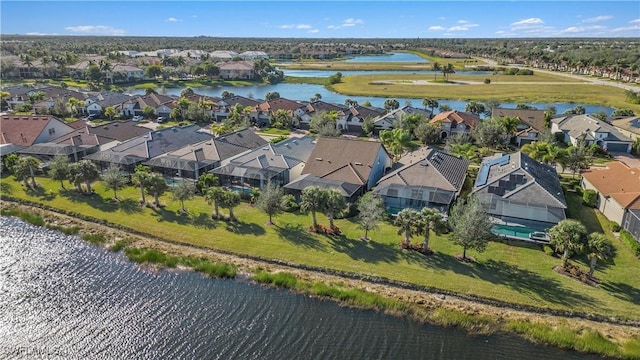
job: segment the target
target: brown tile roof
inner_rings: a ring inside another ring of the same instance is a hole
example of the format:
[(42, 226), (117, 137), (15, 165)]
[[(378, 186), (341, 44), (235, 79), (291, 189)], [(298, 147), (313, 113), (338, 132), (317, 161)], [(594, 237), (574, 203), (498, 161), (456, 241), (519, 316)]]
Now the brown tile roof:
[(492, 117), (516, 117), (523, 123), (538, 131), (541, 131), (545, 128), (544, 125), (545, 110), (514, 109), (492, 108)]
[(591, 168), (582, 172), (582, 176), (598, 190), (602, 195), (612, 197), (624, 208), (629, 208), (634, 205), (633, 209), (640, 209), (640, 202), (636, 201), (640, 195), (640, 168), (631, 168), (619, 161), (605, 163), (606, 168)]
[(370, 173), (375, 160), (381, 148), (384, 150), (381, 143), (372, 141), (366, 141), (337, 138), (319, 138), (301, 174), (311, 174), (323, 178), (333, 180), (343, 181), (355, 184), (366, 184), (369, 178)]
[(474, 128), (480, 122), (480, 118), (472, 114), (455, 110), (443, 112), (436, 115), (431, 119), (430, 123), (446, 122), (451, 123), (453, 128), (455, 124), (456, 128), (459, 124), (465, 124), (469, 128)]
[(610, 122), (615, 127), (623, 129), (635, 134), (640, 135), (640, 116), (633, 116), (631, 117), (627, 117), (619, 119), (615, 119)]
[(150, 132), (150, 129), (138, 125), (134, 122), (130, 121), (123, 121), (121, 122), (114, 122), (89, 128), (89, 132), (96, 135), (113, 139), (120, 141), (125, 141)]
[(85, 122), (81, 120), (77, 120), (72, 122), (67, 123), (67, 125), (75, 129), (81, 129), (86, 127), (87, 126), (86, 122)]
[(52, 116), (48, 115), (26, 116), (6, 115), (0, 117), (0, 144), (6, 144), (11, 143), (22, 146), (29, 146), (33, 145), (38, 136), (42, 133), (52, 120), (55, 121), (62, 122), (60, 120)]
[(304, 105), (295, 101), (283, 98), (273, 99), (275, 100), (266, 101), (258, 106), (260, 111), (271, 112), (275, 112), (282, 109), (289, 111), (293, 111), (303, 106)]

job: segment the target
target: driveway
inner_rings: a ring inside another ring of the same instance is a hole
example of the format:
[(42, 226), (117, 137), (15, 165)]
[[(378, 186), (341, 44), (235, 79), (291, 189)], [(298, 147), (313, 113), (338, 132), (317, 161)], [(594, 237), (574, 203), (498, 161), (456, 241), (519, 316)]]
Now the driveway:
[(617, 152), (613, 153), (611, 153), (612, 155), (615, 159), (624, 163), (628, 166), (632, 168), (640, 168), (640, 159), (639, 159), (632, 155), (627, 153)]

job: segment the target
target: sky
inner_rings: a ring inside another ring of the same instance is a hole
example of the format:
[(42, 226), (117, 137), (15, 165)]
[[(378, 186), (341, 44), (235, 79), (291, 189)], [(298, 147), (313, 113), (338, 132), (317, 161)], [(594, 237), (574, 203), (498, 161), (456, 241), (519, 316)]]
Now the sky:
[(314, 1), (162, 1), (9, 1), (1, 0), (0, 5), (0, 34), (58, 35), (173, 36), (255, 37), (292, 38), (524, 38), (547, 37), (640, 37), (640, 0), (618, 1), (425, 1)]

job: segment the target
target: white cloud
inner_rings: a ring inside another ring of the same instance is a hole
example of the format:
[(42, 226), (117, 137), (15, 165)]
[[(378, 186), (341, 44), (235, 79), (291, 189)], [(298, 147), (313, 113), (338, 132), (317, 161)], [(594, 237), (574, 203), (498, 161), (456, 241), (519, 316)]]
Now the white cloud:
[(469, 30), (469, 28), (462, 26), (454, 26), (447, 29), (448, 32), (465, 31)]
[(523, 29), (533, 28), (542, 26), (544, 23), (543, 19), (537, 18), (527, 18), (529, 19), (524, 19), (513, 23), (511, 24), (512, 30)]
[(450, 33), (453, 32), (467, 31), (474, 27), (478, 27), (479, 25), (466, 20), (456, 20), (456, 25), (446, 27), (438, 25), (430, 26), (427, 31), (446, 32)]
[(588, 23), (600, 22), (609, 20), (613, 18), (613, 16), (607, 15), (603, 16), (599, 16), (591, 18), (585, 19), (584, 18), (583, 22)]
[(640, 24), (640, 17), (639, 19), (635, 19), (630, 21), (629, 23), (634, 24)]
[(311, 29), (312, 27), (311, 25), (305, 24), (298, 24), (297, 26), (296, 24), (296, 29)]
[(60, 35), (57, 33), (50, 33), (32, 32), (28, 32), (24, 35), (39, 36), (43, 36), (56, 35)]
[(281, 29), (291, 29), (295, 27), (295, 25), (289, 24), (285, 24), (278, 27)]
[(79, 26), (69, 26), (64, 29), (77, 34), (90, 35), (125, 35), (126, 31), (122, 29), (117, 29), (109, 26), (99, 25), (83, 25)]
[(307, 32), (309, 33), (317, 33), (320, 31), (317, 29), (312, 29)]
[(363, 25), (364, 23), (365, 22), (361, 19), (350, 18), (343, 20), (342, 24), (338, 25), (329, 25), (328, 28), (331, 29), (336, 30), (336, 29), (353, 27), (359, 25)]
[(560, 31), (561, 34), (570, 33), (580, 33), (598, 31), (606, 29), (606, 27), (597, 25), (593, 25), (595, 26), (577, 26), (569, 27), (565, 29)]
[[(628, 32), (635, 31), (640, 31), (640, 22), (632, 22), (632, 25), (627, 27), (621, 27), (610, 30), (613, 32), (621, 32), (630, 31)], [(637, 36), (637, 34), (633, 35), (636, 36)]]
[(179, 22), (183, 20), (172, 17), (168, 17), (170, 18), (166, 19), (166, 22)]
[(284, 24), (279, 26), (280, 29), (312, 29), (312, 26), (307, 24)]
[(428, 31), (444, 31), (445, 29), (444, 27), (440, 26), (430, 26), (428, 29)]

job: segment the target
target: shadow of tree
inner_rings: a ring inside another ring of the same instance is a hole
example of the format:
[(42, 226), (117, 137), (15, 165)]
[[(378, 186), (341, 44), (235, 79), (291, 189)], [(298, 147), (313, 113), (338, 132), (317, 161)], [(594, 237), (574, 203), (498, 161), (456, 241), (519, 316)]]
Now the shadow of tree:
[(35, 196), (44, 201), (49, 201), (55, 199), (57, 195), (55, 192), (51, 191), (48, 192), (43, 188), (39, 186), (34, 189), (29, 187), (30, 188), (25, 188), (25, 193), (29, 195), (30, 196)]
[(142, 212), (142, 207), (141, 207), (139, 202), (133, 199), (129, 198), (125, 199), (124, 199), (117, 202), (116, 205), (118, 207), (124, 212), (128, 214), (138, 213)]
[(617, 282), (604, 282), (599, 285), (602, 289), (608, 292), (613, 296), (617, 298), (625, 301), (629, 301), (635, 304), (640, 304), (640, 288), (633, 287), (625, 283)]
[(325, 235), (329, 243), (335, 251), (347, 254), (349, 256), (355, 260), (359, 260), (370, 263), (387, 262), (393, 262), (398, 260), (402, 253), (397, 246), (393, 245), (382, 244), (378, 242), (372, 241), (367, 242), (360, 240), (350, 239), (342, 235), (338, 236), (334, 235)]
[(566, 288), (558, 280), (551, 277), (545, 277), (533, 272), (502, 261), (493, 260), (471, 263), (465, 263), (461, 262), (451, 255), (437, 252), (432, 255), (426, 256), (416, 252), (407, 255), (411, 260), (432, 268), (452, 271), (467, 276), (489, 282), (493, 284), (505, 286), (520, 293), (549, 302), (569, 306), (596, 305), (599, 301), (589, 296), (581, 294)]
[(175, 213), (177, 212), (167, 210), (163, 207), (152, 207), (152, 216), (157, 216), (157, 221), (160, 222), (164, 221), (178, 223), (176, 224), (185, 225), (191, 223), (191, 219), (188, 213)]
[(196, 216), (192, 216), (192, 224), (196, 227), (210, 229), (215, 229), (216, 227), (216, 220), (212, 219), (211, 214), (202, 212), (201, 212)]
[(227, 231), (244, 235), (265, 235), (265, 229), (261, 226), (257, 224), (251, 223), (247, 223), (236, 221), (232, 221), (230, 222), (226, 222), (226, 226), (225, 228)]
[(13, 193), (13, 185), (3, 181), (0, 181), (0, 193), (8, 195), (12, 193)]
[(278, 237), (282, 239), (290, 242), (295, 245), (299, 245), (308, 248), (318, 250), (325, 250), (326, 247), (313, 236), (303, 225), (299, 224), (288, 224), (280, 225), (276, 224), (274, 227)]

